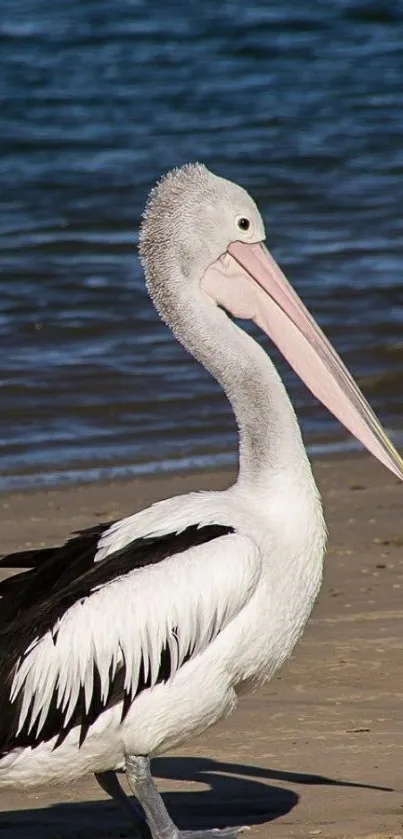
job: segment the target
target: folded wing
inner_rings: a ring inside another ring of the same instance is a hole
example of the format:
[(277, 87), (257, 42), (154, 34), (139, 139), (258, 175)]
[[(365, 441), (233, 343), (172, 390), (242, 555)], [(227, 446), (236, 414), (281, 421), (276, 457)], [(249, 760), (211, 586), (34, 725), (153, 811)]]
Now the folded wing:
[[(123, 566), (121, 551), (92, 566), (78, 579), (39, 603), (13, 621), (2, 633), (0, 672), (4, 687), (0, 701), (0, 755), (16, 747), (33, 746), (45, 740), (55, 739), (54, 748), (61, 744), (71, 728), (79, 727), (81, 743), (85, 738), (89, 728), (104, 711), (114, 705), (120, 705), (122, 720), (138, 694), (172, 678), (190, 660), (200, 655), (229, 624), (250, 599), (258, 582), (260, 571), (260, 553), (251, 539), (218, 526), (197, 527), (190, 528), (197, 544), (184, 547), (192, 534), (176, 533), (153, 539), (142, 539), (124, 547)], [(131, 550), (133, 559), (131, 568), (128, 557)], [(163, 548), (163, 541), (169, 540), (169, 547)]]

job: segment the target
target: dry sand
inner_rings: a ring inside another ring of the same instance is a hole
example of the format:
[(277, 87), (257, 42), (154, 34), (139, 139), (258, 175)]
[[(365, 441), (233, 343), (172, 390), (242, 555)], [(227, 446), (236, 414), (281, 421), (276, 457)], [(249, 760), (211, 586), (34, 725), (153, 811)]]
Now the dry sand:
[[(179, 751), (153, 763), (170, 811), (182, 827), (250, 824), (253, 837), (401, 836), (403, 832), (403, 666), (402, 645), (403, 623), (403, 487), (368, 457), (315, 462), (315, 471), (323, 493), (330, 537), (324, 585), (306, 633), (283, 672), (257, 694), (244, 698), (235, 714)], [(154, 480), (145, 480), (2, 496), (2, 551), (61, 541), (72, 531), (137, 510), (155, 499), (193, 488), (226, 486), (231, 475), (223, 472)], [(130, 830), (119, 812), (89, 776), (78, 784), (20, 792), (0, 791), (0, 839), (46, 839), (119, 837), (130, 836)]]

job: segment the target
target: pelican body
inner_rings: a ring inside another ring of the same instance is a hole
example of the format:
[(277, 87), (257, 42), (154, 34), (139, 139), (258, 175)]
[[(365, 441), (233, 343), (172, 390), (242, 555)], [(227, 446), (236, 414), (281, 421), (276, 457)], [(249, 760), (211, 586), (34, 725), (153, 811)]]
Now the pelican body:
[[(132, 516), (76, 535), (61, 547), (21, 553), (2, 559), (3, 567), (27, 569), (1, 582), (0, 711), (0, 785), (30, 785), (47, 782), (67, 782), (93, 771), (103, 787), (125, 807), (143, 837), (174, 839), (191, 836), (189, 831), (179, 831), (169, 817), (150, 775), (149, 757), (179, 745), (204, 730), (235, 708), (239, 694), (269, 679), (290, 655), (307, 622), (321, 584), (326, 532), (321, 503), (292, 404), (269, 355), (230, 318), (250, 319), (268, 334), (317, 398), (393, 473), (403, 479), (403, 463), (353, 379), (264, 246), (265, 228), (254, 201), (241, 187), (216, 176), (198, 163), (170, 172), (150, 193), (141, 229), (140, 248), (148, 289), (157, 311), (183, 345), (220, 382), (234, 410), (239, 432), (239, 468), (236, 483), (224, 491), (192, 493), (163, 500)], [(116, 773), (124, 770), (140, 807), (122, 792)], [(198, 832), (197, 836), (217, 836), (217, 831)], [(223, 831), (229, 838), (238, 832), (234, 828)]]

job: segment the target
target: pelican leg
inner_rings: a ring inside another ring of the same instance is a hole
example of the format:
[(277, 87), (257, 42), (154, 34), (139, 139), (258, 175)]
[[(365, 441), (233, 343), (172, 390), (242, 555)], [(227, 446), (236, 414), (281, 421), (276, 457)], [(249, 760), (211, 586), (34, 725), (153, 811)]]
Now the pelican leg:
[(100, 773), (95, 773), (95, 778), (103, 790), (118, 804), (130, 821), (135, 829), (135, 836), (139, 839), (150, 839), (150, 832), (144, 817), (144, 814), (140, 806), (130, 798), (126, 794), (121, 786), (116, 773), (111, 771)]
[(170, 817), (151, 775), (149, 758), (145, 756), (129, 756), (126, 760), (126, 770), (128, 783), (143, 808), (152, 839), (222, 839), (235, 839), (242, 830), (249, 829), (246, 827), (188, 831), (190, 830), (179, 830)]

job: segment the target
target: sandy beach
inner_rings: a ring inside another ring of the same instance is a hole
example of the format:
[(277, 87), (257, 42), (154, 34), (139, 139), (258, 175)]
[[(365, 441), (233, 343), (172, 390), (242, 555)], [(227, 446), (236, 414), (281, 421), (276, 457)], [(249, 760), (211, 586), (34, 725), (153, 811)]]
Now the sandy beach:
[[(315, 461), (314, 468), (323, 495), (329, 529), (329, 546), (323, 587), (306, 633), (282, 673), (258, 693), (244, 698), (235, 714), (179, 751), (154, 761), (154, 771), (172, 814), (181, 827), (220, 826), (243, 823), (252, 827), (251, 837), (306, 837), (401, 836), (403, 832), (403, 677), (402, 654), (403, 614), (403, 489), (395, 478), (367, 457)], [(154, 500), (191, 489), (224, 487), (232, 478), (231, 472), (203, 473), (191, 475), (2, 495), (2, 552), (62, 542), (72, 531), (133, 512)], [(130, 836), (130, 829), (113, 803), (106, 799), (91, 776), (77, 784), (22, 792), (0, 791), (0, 839), (95, 839)]]

